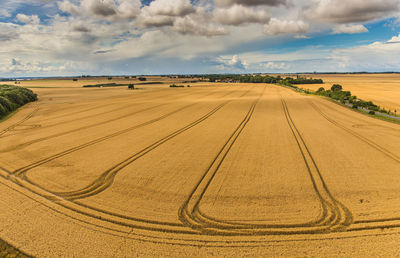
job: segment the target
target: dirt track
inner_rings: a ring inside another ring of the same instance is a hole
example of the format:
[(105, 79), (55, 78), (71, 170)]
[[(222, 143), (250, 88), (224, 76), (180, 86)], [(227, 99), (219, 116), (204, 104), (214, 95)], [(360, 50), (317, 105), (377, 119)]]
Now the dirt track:
[(234, 84), (208, 85), (199, 82), (194, 88), (170, 89), (163, 85), (149, 86), (144, 90), (129, 91), (124, 88), (98, 89), (36, 89), (41, 101), (27, 105), (13, 117), (0, 125), (0, 205), (4, 211), (0, 213), (0, 238), (29, 254), (40, 256), (70, 255), (81, 256), (163, 255), (283, 255), (287, 256), (356, 255), (394, 255), (399, 253), (400, 201), (400, 126), (365, 116), (320, 98), (301, 95), (287, 89), (271, 85)]

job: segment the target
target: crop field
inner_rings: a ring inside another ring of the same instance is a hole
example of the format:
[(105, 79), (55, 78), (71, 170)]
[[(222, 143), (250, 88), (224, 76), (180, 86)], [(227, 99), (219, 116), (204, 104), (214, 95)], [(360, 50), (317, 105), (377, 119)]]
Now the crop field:
[[(85, 85), (104, 84), (112, 83), (123, 84), (146, 84), (150, 82), (157, 83), (181, 83), (194, 80), (196, 81), (199, 79), (181, 78), (172, 78), (165, 76), (152, 76), (146, 77), (147, 81), (139, 81), (140, 75), (134, 78), (130, 77), (118, 76), (110, 76), (110, 80), (108, 77), (88, 77), (64, 78), (42, 79), (38, 79), (18, 81), (15, 84), (15, 81), (5, 81), (4, 84), (8, 84), (25, 87), (34, 88), (79, 88)], [(77, 81), (73, 81), (74, 78)]]
[(367, 101), (372, 101), (385, 109), (394, 111), (395, 109), (400, 115), (400, 74), (329, 74), (323, 75), (317, 74), (319, 75), (306, 75), (309, 77), (317, 77), (323, 79), (325, 84), (301, 85), (300, 87), (307, 89), (316, 90), (320, 87), (324, 87), (327, 89), (333, 84), (341, 84), (345, 90), (351, 91), (355, 95), (360, 98)]
[[(105, 88), (81, 88), (86, 82), (59, 80), (21, 82), (22, 86), (35, 86), (39, 101), (25, 105), (13, 116), (0, 124), (0, 229), (0, 238), (27, 254), (37, 256), (164, 256), (209, 256), (282, 255), (286, 256), (373, 255), (392, 255), (400, 252), (398, 242), (400, 231), (400, 126), (363, 115), (319, 97), (301, 95), (289, 89), (270, 84), (220, 83), (197, 82), (186, 88), (169, 88), (167, 84), (142, 85), (136, 90), (129, 90), (125, 87)], [(334, 82), (341, 82), (345, 88), (366, 99), (349, 80), (332, 78)], [(400, 87), (393, 86), (396, 96), (400, 96)], [(385, 102), (391, 97), (382, 93)]]

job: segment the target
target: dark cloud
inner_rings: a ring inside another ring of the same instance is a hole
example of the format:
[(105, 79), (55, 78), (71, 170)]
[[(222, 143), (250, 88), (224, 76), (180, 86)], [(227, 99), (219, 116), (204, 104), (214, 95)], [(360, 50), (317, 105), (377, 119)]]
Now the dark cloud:
[(385, 18), (394, 12), (399, 10), (399, 0), (358, 0), (343, 2), (343, 0), (315, 0), (312, 6), (307, 7), (305, 13), (307, 18), (332, 23), (352, 23), (365, 22), (373, 20)]
[(91, 6), (91, 12), (97, 15), (107, 17), (107, 16), (111, 16), (116, 14), (116, 12), (112, 7), (107, 5), (102, 2), (95, 1)]
[(94, 54), (104, 54), (114, 51), (111, 49), (109, 50), (99, 50), (94, 52)]
[(85, 26), (83, 25), (76, 25), (73, 27), (73, 31), (80, 32), (90, 32), (91, 30)]

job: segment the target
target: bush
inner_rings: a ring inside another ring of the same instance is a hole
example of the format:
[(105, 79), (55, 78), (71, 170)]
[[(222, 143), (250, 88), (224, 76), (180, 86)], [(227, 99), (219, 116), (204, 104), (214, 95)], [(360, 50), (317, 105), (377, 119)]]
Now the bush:
[(369, 111), (370, 116), (371, 115), (375, 115), (376, 114), (375, 111), (371, 111), (373, 110)]
[(0, 103), (3, 107), (4, 108), (9, 112), (13, 110), (15, 108), (15, 104), (11, 103), (7, 98), (0, 96)]
[(359, 106), (357, 104), (353, 104), (352, 107), (354, 109), (358, 109)]
[(8, 112), (8, 111), (5, 107), (4, 108), (2, 104), (0, 104), (0, 117), (1, 117), (7, 114)]
[(16, 86), (6, 85), (0, 85), (0, 118), (4, 116), (13, 111), (19, 107), (29, 102), (36, 101), (37, 99), (37, 95), (30, 90), (28, 89)]
[(182, 85), (177, 85), (173, 84), (168, 87), (175, 88), (183, 88), (186, 86)]
[(334, 84), (331, 88), (332, 91), (340, 91), (344, 88), (342, 86), (338, 84)]

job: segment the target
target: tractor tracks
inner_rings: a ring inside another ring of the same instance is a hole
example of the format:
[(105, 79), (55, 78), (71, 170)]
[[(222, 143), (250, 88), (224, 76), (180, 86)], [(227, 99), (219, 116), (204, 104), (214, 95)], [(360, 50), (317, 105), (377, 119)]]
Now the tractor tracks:
[[(82, 130), (88, 129), (117, 121), (128, 117), (157, 108), (163, 106), (164, 106), (168, 103), (164, 103), (162, 104), (161, 104), (146, 108), (130, 113), (119, 116), (106, 121), (103, 121), (80, 127), (70, 130), (43, 137), (23, 143), (4, 149), (0, 150), (0, 153), (6, 153), (4, 152), (14, 151), (31, 145), (48, 140), (58, 137), (81, 131)], [(210, 93), (206, 95), (206, 96), (210, 95)], [(78, 119), (76, 120), (80, 120), (82, 119)]]
[[(56, 123), (43, 127), (41, 128), (48, 128), (64, 124), (78, 121), (83, 120), (90, 118), (101, 116), (105, 114), (112, 113), (119, 110), (124, 109), (134, 108), (135, 107), (131, 104), (138, 105), (144, 104), (146, 103), (153, 102), (156, 100), (164, 98), (161, 96), (149, 99), (136, 99), (131, 96), (129, 100), (130, 100), (128, 104), (114, 109), (108, 110), (104, 112), (93, 114), (92, 114), (77, 118), (75, 118), (65, 121), (66, 120)], [(189, 93), (183, 94), (185, 93), (178, 94), (174, 97), (180, 97), (183, 95), (186, 97), (195, 94), (199, 93), (197, 92), (192, 92), (194, 93)], [(112, 105), (116, 105), (113, 103), (111, 104), (107, 104), (102, 106), (96, 107), (94, 108), (97, 109), (107, 107)], [(83, 110), (78, 112), (79, 113), (84, 113), (91, 110), (92, 109), (87, 109), (89, 110)], [(72, 114), (68, 114), (66, 115), (61, 117), (61, 118), (65, 119), (66, 116), (70, 116)], [(51, 119), (59, 119), (60, 117), (55, 117)], [(74, 114), (74, 115), (78, 113), (76, 112), (72, 113)], [(133, 101), (138, 101), (136, 102), (131, 102)]]
[(324, 233), (344, 230), (351, 224), (353, 219), (350, 211), (332, 196), (313, 157), (310, 152), (301, 134), (298, 130), (292, 119), (286, 104), (285, 100), (281, 97), (282, 106), (290, 129), (296, 141), (306, 166), (315, 191), (321, 204), (322, 211), (319, 217), (312, 221), (301, 224), (256, 224), (235, 222), (217, 219), (206, 215), (200, 210), (200, 203), (212, 181), (236, 140), (244, 129), (251, 118), (259, 99), (254, 102), (247, 114), (217, 155), (211, 164), (180, 209), (178, 215), (181, 221), (186, 225), (205, 234), (218, 235), (272, 235), (307, 234)]
[(5, 129), (0, 131), (0, 139), (6, 133), (12, 131), (17, 127), (21, 125), (34, 116), (37, 111), (39, 110), (40, 106), (38, 103), (36, 103), (33, 108), (33, 109), (29, 114), (19, 121), (6, 128)]
[(327, 115), (318, 107), (314, 103), (310, 101), (310, 105), (322, 116), (328, 121), (332, 124), (339, 128), (343, 130), (362, 141), (363, 142), (376, 150), (381, 153), (398, 163), (400, 163), (400, 157), (392, 152), (365, 137), (358, 133), (350, 129), (331, 118)]
[[(381, 153), (395, 162), (400, 163), (400, 157), (392, 152), (365, 137), (358, 133), (350, 129), (331, 118), (327, 115), (314, 103), (310, 101), (310, 105), (323, 117), (332, 124), (348, 133), (374, 149), (380, 153)], [(353, 225), (347, 230), (351, 231), (357, 231), (371, 229), (378, 229), (395, 228), (400, 227), (400, 217), (394, 217), (390, 218), (372, 219), (355, 220)]]
[(228, 103), (230, 101), (226, 101), (215, 108), (205, 115), (199, 119), (172, 133), (164, 137), (143, 149), (106, 171), (98, 178), (92, 183), (86, 187), (82, 189), (76, 191), (68, 192), (59, 192), (55, 194), (64, 198), (72, 200), (86, 198), (94, 195), (98, 193), (103, 191), (113, 184), (114, 179), (118, 172), (138, 159), (168, 141), (197, 125), (204, 121), (215, 113)]
[(88, 129), (106, 124), (119, 120), (141, 113), (160, 107), (166, 104), (160, 104), (158, 105), (143, 109), (127, 114), (105, 121), (103, 121), (85, 126), (76, 128), (71, 130), (51, 135), (33, 140), (8, 148), (0, 150), (0, 153), (3, 153), (17, 150), (31, 145), (34, 144), (48, 140), (66, 135), (83, 130)]
[[(70, 193), (53, 193), (30, 181), (25, 177), (25, 173), (34, 167), (40, 166), (51, 159), (57, 158), (61, 155), (66, 155), (66, 153), (50, 157), (50, 158), (12, 172), (2, 169), (9, 175), (5, 176), (0, 173), (0, 176), (4, 177), (10, 180), (28, 190), (64, 208), (77, 214), (83, 215), (107, 223), (111, 223), (120, 226), (159, 232), (186, 234), (195, 235), (200, 233), (184, 226), (180, 223), (174, 223), (161, 221), (157, 221), (131, 217), (122, 215), (96, 208), (84, 204), (76, 200), (82, 198), (95, 194), (105, 189), (110, 185), (118, 171), (125, 167), (140, 157), (156, 148), (162, 144), (206, 120), (213, 115), (223, 107), (233, 100), (229, 98), (195, 121), (177, 130), (173, 133), (166, 136), (125, 160), (105, 172), (100, 176), (101, 180), (96, 180), (95, 182), (101, 181), (102, 184), (95, 183), (90, 185), (90, 192), (86, 187), (83, 195), (82, 191), (75, 191), (74, 194)], [(236, 90), (223, 94), (222, 98), (236, 91)], [(247, 94), (250, 90), (239, 96), (242, 97)]]
[[(96, 144), (113, 138), (132, 131), (154, 123), (160, 121), (173, 115), (197, 104), (197, 103), (192, 103), (177, 109), (161, 116), (145, 122), (113, 133), (96, 139), (88, 142), (71, 148), (45, 158), (18, 169), (11, 173), (16, 176), (24, 178), (25, 180), (29, 180), (25, 175), (27, 171), (56, 159)], [(221, 97), (222, 98), (232, 93), (233, 92), (229, 92)], [(207, 96), (211, 94), (207, 94)]]

